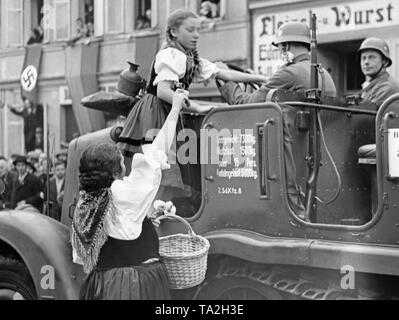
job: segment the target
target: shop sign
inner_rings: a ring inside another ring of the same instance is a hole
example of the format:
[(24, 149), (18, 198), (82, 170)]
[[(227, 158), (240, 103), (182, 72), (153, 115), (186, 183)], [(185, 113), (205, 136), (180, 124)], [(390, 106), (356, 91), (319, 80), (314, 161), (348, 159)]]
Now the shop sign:
[(370, 28), (375, 28), (399, 25), (399, 2), (392, 0), (370, 0), (366, 1), (358, 1), (320, 7), (274, 13), (263, 14), (255, 17), (253, 29), (254, 39), (254, 67), (257, 72), (264, 74), (268, 76), (272, 75), (282, 64), (278, 50), (272, 45), (278, 29), (281, 24), (290, 21), (298, 21), (303, 22), (309, 25), (310, 17), (313, 12), (317, 15), (317, 33), (322, 35), (327, 34), (340, 33), (350, 31), (358, 31)]

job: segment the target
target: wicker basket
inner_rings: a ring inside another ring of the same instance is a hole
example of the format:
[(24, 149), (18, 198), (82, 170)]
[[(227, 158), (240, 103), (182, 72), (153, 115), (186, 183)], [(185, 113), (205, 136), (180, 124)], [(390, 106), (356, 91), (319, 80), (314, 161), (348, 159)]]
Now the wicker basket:
[(183, 223), (188, 228), (188, 234), (176, 234), (160, 238), (160, 256), (162, 257), (167, 270), (170, 288), (176, 290), (191, 288), (200, 285), (205, 279), (207, 268), (207, 261), (210, 244), (208, 240), (195, 234), (190, 225), (186, 220), (178, 216), (165, 215), (158, 218), (159, 221), (167, 219), (176, 220)]

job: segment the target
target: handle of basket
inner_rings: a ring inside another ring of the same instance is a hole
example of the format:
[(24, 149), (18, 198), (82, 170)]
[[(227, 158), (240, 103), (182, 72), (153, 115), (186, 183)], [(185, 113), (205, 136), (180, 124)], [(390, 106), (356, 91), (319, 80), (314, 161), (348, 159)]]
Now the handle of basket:
[(156, 219), (156, 221), (162, 222), (160, 221), (164, 220), (168, 220), (167, 219), (171, 220), (175, 220), (184, 224), (187, 228), (190, 235), (195, 235), (195, 233), (192, 228), (190, 224), (183, 218), (179, 216), (175, 215), (163, 215)]

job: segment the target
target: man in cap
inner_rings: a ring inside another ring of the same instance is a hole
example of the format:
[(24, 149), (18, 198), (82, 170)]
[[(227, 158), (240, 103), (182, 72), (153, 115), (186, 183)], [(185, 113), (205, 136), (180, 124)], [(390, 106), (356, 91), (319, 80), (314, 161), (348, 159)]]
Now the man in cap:
[[(308, 26), (299, 22), (288, 22), (280, 27), (275, 41), (273, 45), (279, 48), (280, 52), (285, 63), (260, 89), (250, 94), (244, 92), (238, 84), (231, 82), (224, 84), (220, 89), (222, 95), (228, 103), (234, 105), (239, 104), (260, 103), (265, 102), (270, 90), (275, 89), (279, 89), (297, 92), (311, 89), (311, 58), (310, 54), (311, 42), (310, 30)], [(284, 129), (284, 147), (286, 170), (288, 199), (291, 207), (301, 219), (307, 219), (296, 182), (296, 170), (293, 156), (292, 147), (293, 138), (291, 133), (294, 125), (296, 109), (287, 107), (283, 109)], [(334, 97), (336, 94), (336, 87), (329, 73), (324, 68), (319, 71), (321, 81), (318, 82), (323, 86), (326, 95)]]
[(361, 101), (374, 103), (379, 106), (388, 98), (392, 95), (399, 92), (399, 82), (395, 79), (387, 72), (387, 68), (392, 65), (389, 48), (386, 42), (378, 38), (367, 38), (361, 45), (359, 50), (361, 63), (361, 69), (366, 78), (366, 82), (362, 85), (363, 89), (359, 94), (362, 100)]
[(16, 182), (13, 187), (11, 193), (11, 208), (13, 209), (26, 207), (31, 206), (35, 208), (40, 212), (42, 208), (42, 200), (40, 194), (42, 191), (42, 185), (40, 181), (37, 177), (32, 174), (28, 173), (28, 163), (26, 157), (22, 156), (18, 156), (14, 162), (14, 166), (15, 166), (18, 174)]
[(60, 162), (64, 162), (66, 165), (68, 158), (68, 151), (67, 149), (63, 149), (58, 153), (56, 155), (56, 160)]

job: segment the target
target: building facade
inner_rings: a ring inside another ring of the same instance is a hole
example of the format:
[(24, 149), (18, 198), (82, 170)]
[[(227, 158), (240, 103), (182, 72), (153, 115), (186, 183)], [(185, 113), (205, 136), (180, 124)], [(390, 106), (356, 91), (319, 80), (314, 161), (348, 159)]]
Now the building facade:
[[(127, 61), (132, 61), (141, 65), (139, 73), (146, 78), (155, 54), (164, 40), (164, 31), (168, 14), (177, 8), (187, 8), (199, 14), (203, 0), (31, 0), (0, 0), (0, 98), (1, 104), (21, 104), (21, 76), (26, 54), (26, 45), (32, 36), (31, 29), (41, 26), (43, 39), (39, 41), (42, 48), (41, 59), (37, 82), (38, 102), (45, 107), (45, 123), (48, 124), (50, 151), (58, 152), (63, 142), (67, 143), (75, 136), (95, 130), (101, 127), (114, 125), (119, 119), (87, 112), (78, 102), (86, 93), (93, 93), (99, 90), (115, 90), (120, 72), (127, 67)], [(250, 63), (249, 14), (247, 0), (213, 0), (215, 11), (211, 18), (204, 19), (199, 51), (202, 56), (212, 61), (229, 62), (248, 67)], [(0, 155), (23, 154), (23, 121), (4, 107), (0, 109)], [(213, 83), (207, 87), (197, 85), (192, 88), (192, 97), (210, 100), (217, 98), (219, 94)], [(87, 53), (86, 47), (99, 49)]]

